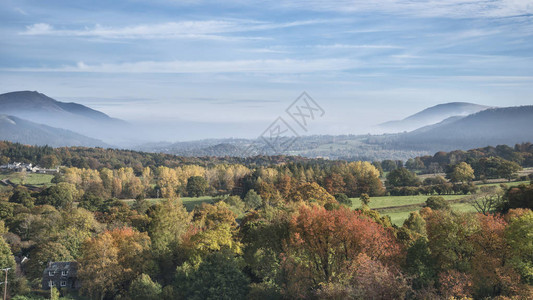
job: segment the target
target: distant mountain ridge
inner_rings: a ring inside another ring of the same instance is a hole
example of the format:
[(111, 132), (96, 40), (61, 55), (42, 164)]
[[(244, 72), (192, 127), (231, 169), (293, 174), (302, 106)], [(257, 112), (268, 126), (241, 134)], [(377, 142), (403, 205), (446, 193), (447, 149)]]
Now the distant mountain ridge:
[(82, 135), (68, 130), (57, 128), (35, 123), (12, 116), (1, 114), (0, 117), (0, 140), (7, 140), (13, 142), (17, 142), (30, 145), (48, 145), (53, 147), (72, 146), (101, 147), (109, 147), (109, 145), (99, 140), (87, 137)]
[(533, 142), (533, 106), (526, 106), (495, 108), (487, 109), (465, 117), (456, 117), (445, 120), (437, 124), (421, 128), (408, 133), (400, 134), (393, 143), (396, 147), (400, 147), (406, 149), (416, 149), (444, 151), (456, 149), (466, 149), (482, 147), (501, 144), (514, 145), (518, 143)]
[(437, 105), (427, 108), (404, 119), (400, 120), (386, 122), (378, 125), (381, 130), (390, 133), (394, 133), (414, 130), (426, 126), (438, 123), (451, 117), (461, 116), (465, 116), (490, 108), (489, 106), (480, 105), (466, 102), (452, 102)]
[(95, 138), (111, 141), (115, 140), (119, 136), (118, 132), (123, 132), (128, 128), (128, 123), (124, 121), (110, 117), (106, 114), (77, 103), (72, 102), (68, 103), (58, 101), (35, 91), (19, 91), (2, 94), (0, 96), (0, 114), (4, 114), (18, 117), (32, 122), (69, 130)]
[(112, 122), (124, 122), (110, 117), (104, 113), (74, 102), (67, 103), (58, 101), (36, 91), (18, 91), (2, 94), (0, 94), (0, 111), (4, 113), (11, 113), (26, 114), (41, 113), (64, 114), (69, 114), (90, 119)]

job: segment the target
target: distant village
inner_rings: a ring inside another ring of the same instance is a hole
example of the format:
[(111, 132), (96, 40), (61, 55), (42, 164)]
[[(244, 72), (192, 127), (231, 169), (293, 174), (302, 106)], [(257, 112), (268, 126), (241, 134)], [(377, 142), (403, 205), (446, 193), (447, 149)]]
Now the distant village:
[(19, 162), (13, 162), (15, 163), (11, 163), (4, 165), (0, 165), (0, 170), (7, 170), (17, 172), (29, 172), (33, 173), (50, 174), (54, 174), (59, 172), (59, 168), (52, 169), (42, 168), (36, 165), (35, 166), (31, 163), (28, 164)]

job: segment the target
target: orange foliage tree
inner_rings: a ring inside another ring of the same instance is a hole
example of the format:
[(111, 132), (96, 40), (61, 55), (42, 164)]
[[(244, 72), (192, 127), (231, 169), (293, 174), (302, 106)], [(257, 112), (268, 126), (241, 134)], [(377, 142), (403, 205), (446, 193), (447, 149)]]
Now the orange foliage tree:
[(363, 252), (369, 259), (379, 261), (386, 265), (395, 265), (401, 254), (401, 247), (390, 232), (372, 220), (358, 212), (343, 208), (329, 211), (322, 207), (316, 206), (309, 207), (301, 206), (299, 212), (291, 221), (291, 236), (287, 242), (283, 265), (287, 275), (286, 292), (294, 297), (303, 296), (321, 285), (333, 282), (347, 282), (351, 280), (356, 269), (356, 258)]

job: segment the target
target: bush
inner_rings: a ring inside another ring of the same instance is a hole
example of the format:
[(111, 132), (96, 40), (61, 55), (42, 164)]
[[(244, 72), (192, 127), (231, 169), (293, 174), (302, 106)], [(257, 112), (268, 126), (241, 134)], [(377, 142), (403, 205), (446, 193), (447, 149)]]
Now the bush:
[(346, 194), (342, 193), (338, 193), (334, 195), (335, 198), (339, 204), (344, 205), (350, 207), (352, 206), (352, 201)]
[(434, 210), (441, 210), (446, 209), (446, 210), (451, 208), (449, 204), (443, 197), (439, 196), (432, 196), (427, 199), (425, 203), (425, 206), (430, 208)]

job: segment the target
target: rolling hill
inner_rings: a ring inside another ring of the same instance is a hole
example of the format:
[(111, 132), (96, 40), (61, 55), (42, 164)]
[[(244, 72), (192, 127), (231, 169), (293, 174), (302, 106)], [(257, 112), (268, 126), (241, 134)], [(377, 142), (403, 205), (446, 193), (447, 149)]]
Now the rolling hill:
[(0, 115), (0, 140), (5, 140), (13, 142), (17, 142), (30, 145), (47, 145), (55, 147), (68, 146), (104, 147), (110, 147), (106, 143), (68, 130), (52, 127), (35, 123), (12, 116), (4, 115)]
[(394, 133), (414, 130), (426, 126), (438, 123), (451, 117), (458, 116), (465, 116), (490, 108), (487, 106), (464, 102), (454, 102), (450, 103), (441, 104), (427, 108), (402, 120), (391, 121), (377, 125), (380, 130), (389, 133)]

